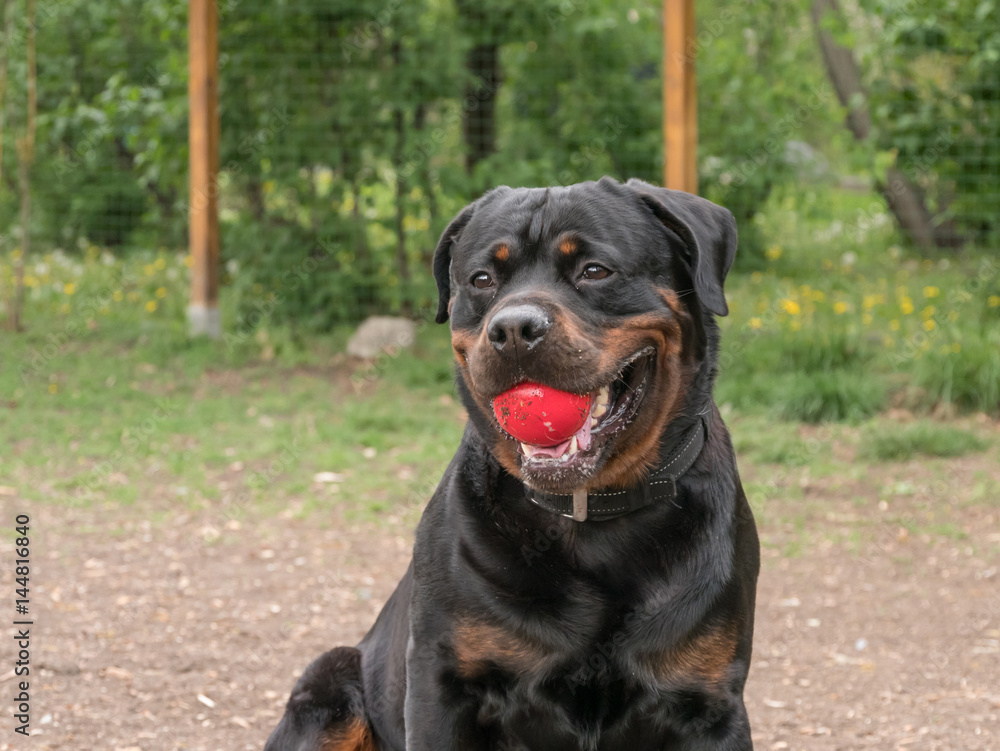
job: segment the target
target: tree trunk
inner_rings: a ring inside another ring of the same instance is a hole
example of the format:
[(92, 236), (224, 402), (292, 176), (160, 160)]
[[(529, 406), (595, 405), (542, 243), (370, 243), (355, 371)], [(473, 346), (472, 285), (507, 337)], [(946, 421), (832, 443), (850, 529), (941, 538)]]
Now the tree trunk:
[(466, 58), (466, 69), (471, 80), (466, 87), (463, 105), (463, 135), (466, 146), (466, 170), (471, 173), (476, 164), (494, 152), (496, 147), (495, 105), (497, 91), (502, 81), (499, 69), (499, 45), (495, 43), (482, 43), (471, 47)]
[[(395, 231), (397, 240), (396, 247), (396, 259), (397, 271), (402, 292), (402, 312), (407, 315), (411, 312), (410, 299), (411, 291), (411, 280), (408, 260), (407, 258), (404, 226), (407, 185), (404, 173), (405, 143), (406, 132), (404, 111), (401, 104), (397, 103), (393, 107), (393, 118), (395, 134), (395, 143), (393, 149), (393, 162), (395, 169), (396, 197)], [(401, 43), (397, 40), (392, 43), (392, 59), (397, 71), (401, 69)]]
[[(36, 120), (37, 110), (37, 80), (35, 14), (35, 0), (26, 0), (26, 22), (28, 30), (26, 55), (27, 59), (26, 85), (27, 103), (25, 134), (17, 143), (19, 172), (21, 243), (21, 253), (15, 261), (14, 272), (14, 288), (12, 298), (8, 306), (8, 325), (11, 330), (20, 332), (23, 328), (24, 285), (24, 271), (30, 251), (31, 234), (30, 229), (31, 208), (30, 175), (35, 153)], [(6, 10), (11, 10), (9, 5)]]
[[(858, 142), (868, 139), (871, 129), (871, 122), (860, 71), (851, 50), (838, 44), (822, 24), (825, 17), (842, 18), (842, 13), (837, 0), (813, 0), (810, 11), (828, 77), (841, 105), (849, 109), (845, 124)], [(911, 243), (922, 251), (950, 245), (955, 241), (947, 242), (945, 236), (954, 234), (953, 228), (939, 234), (935, 229), (922, 192), (900, 169), (893, 167), (888, 170), (885, 180), (877, 180), (876, 188), (884, 197), (900, 228)]]
[[(418, 169), (419, 179), (425, 191), (429, 217), (429, 224), (432, 234), (439, 229), (439, 210), (430, 162), (431, 157), (430, 153), (422, 153), (420, 160), (420, 164)], [(426, 103), (422, 102), (417, 106), (414, 115), (414, 121), (413, 125), (417, 142), (421, 140), (426, 127)], [(429, 268), (433, 254), (433, 247), (429, 244), (424, 247), (422, 255), (422, 263)]]

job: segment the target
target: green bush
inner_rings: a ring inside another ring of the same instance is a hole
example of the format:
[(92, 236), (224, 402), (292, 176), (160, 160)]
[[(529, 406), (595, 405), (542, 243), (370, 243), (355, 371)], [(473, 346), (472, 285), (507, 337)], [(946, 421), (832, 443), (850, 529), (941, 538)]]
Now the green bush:
[(826, 372), (800, 373), (789, 379), (777, 407), (778, 414), (785, 419), (816, 423), (825, 421), (858, 420), (874, 414), (885, 406), (887, 390), (885, 383), (879, 376), (867, 372), (839, 369)]
[(922, 455), (940, 457), (953, 457), (987, 449), (989, 442), (969, 432), (951, 427), (938, 425), (928, 422), (918, 422), (911, 425), (885, 424), (876, 425), (865, 433), (862, 444), (863, 450), (877, 460), (906, 460), (916, 455)]
[(1000, 332), (994, 332), (980, 340), (968, 339), (958, 353), (951, 350), (931, 349), (915, 361), (914, 368), (914, 379), (917, 385), (925, 390), (931, 403), (952, 403), (964, 409), (974, 409), (993, 413), (1000, 409)]

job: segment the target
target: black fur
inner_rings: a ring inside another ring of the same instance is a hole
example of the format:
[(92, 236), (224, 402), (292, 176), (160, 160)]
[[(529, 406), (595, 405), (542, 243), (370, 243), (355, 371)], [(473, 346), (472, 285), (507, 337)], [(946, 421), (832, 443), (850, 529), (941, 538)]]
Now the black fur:
[[(474, 365), (459, 367), (459, 390), (471, 416), (463, 440), (419, 523), (411, 566), (358, 650), (334, 650), (313, 663), (297, 684), (284, 717), (268, 743), (267, 751), (320, 750), (317, 739), (352, 716), (368, 724), (380, 751), (553, 751), (557, 750), (628, 751), (647, 749), (745, 751), (752, 748), (742, 693), (750, 660), (758, 553), (756, 529), (740, 482), (729, 434), (711, 400), (719, 335), (713, 316), (727, 313), (723, 285), (737, 242), (731, 214), (702, 199), (633, 181), (623, 185), (607, 178), (566, 188), (494, 190), (464, 210), (444, 232), (433, 265), (440, 292), (439, 322), (450, 317), (458, 358)], [(683, 332), (680, 353), (656, 379), (684, 385), (674, 408), (646, 399), (634, 424), (603, 447), (601, 456), (571, 477), (573, 483), (602, 477), (642, 435), (630, 435), (671, 409), (660, 436), (665, 445), (686, 430), (706, 407), (713, 410), (712, 430), (694, 466), (678, 480), (677, 502), (658, 504), (610, 521), (580, 523), (551, 514), (527, 502), (522, 478), (501, 455), (510, 448), (484, 401), (526, 377), (583, 394), (610, 376), (594, 372), (605, 333), (643, 316)], [(533, 350), (515, 348), (513, 360), (480, 348), (478, 336), (498, 308), (528, 299), (562, 322)], [(599, 282), (589, 281), (580, 269), (597, 261), (614, 272)], [(591, 342), (595, 351), (576, 355), (563, 333)], [(491, 274), (496, 286), (479, 290), (470, 281), (479, 271)], [(664, 302), (664, 289), (674, 292), (684, 309), (679, 313)], [(563, 253), (556, 246), (569, 235), (579, 248)], [(509, 261), (495, 256), (501, 244), (509, 249)]]

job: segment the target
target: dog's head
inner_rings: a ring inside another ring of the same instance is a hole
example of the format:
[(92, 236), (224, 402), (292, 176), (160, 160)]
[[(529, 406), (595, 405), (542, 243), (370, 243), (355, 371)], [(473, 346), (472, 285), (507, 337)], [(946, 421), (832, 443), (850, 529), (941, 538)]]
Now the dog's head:
[[(578, 489), (629, 485), (657, 462), (661, 434), (686, 405), (696, 380), (699, 393), (709, 394), (714, 373), (716, 339), (713, 315), (728, 314), (722, 285), (736, 251), (736, 227), (731, 212), (690, 194), (663, 189), (633, 179), (623, 185), (606, 177), (600, 181), (555, 188), (522, 189), (496, 188), (463, 210), (444, 231), (434, 257), (434, 272), (440, 295), (437, 322), (451, 321), (452, 343), (460, 378), (458, 384), (474, 425), (507, 470), (537, 489), (565, 493)], [(543, 451), (510, 438), (493, 417), (492, 399), (523, 381), (533, 381), (574, 393), (593, 395), (593, 409), (581, 440)]]

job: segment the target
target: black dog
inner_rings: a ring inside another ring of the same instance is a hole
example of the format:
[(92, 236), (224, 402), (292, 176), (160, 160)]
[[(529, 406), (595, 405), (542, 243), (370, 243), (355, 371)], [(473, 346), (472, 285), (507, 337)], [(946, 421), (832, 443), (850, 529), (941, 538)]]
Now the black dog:
[[(412, 565), (358, 648), (338, 647), (318, 658), (298, 681), (266, 751), (504, 751), (752, 749), (742, 694), (750, 660), (759, 548), (755, 526), (740, 482), (730, 438), (711, 398), (719, 343), (714, 315), (728, 314), (722, 286), (736, 250), (736, 227), (730, 212), (691, 194), (605, 178), (599, 182), (544, 189), (495, 189), (462, 211), (443, 232), (433, 268), (440, 292), (438, 323), (450, 318), (460, 393), (471, 417), (463, 439), (418, 527)], [(595, 397), (591, 420), (567, 444), (541, 452), (506, 435), (492, 415), (491, 399), (524, 380)]]

